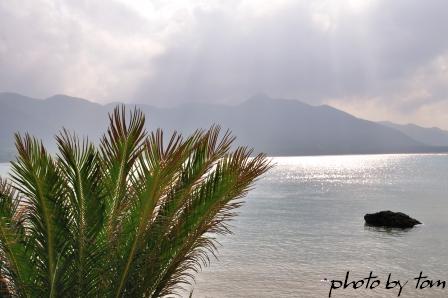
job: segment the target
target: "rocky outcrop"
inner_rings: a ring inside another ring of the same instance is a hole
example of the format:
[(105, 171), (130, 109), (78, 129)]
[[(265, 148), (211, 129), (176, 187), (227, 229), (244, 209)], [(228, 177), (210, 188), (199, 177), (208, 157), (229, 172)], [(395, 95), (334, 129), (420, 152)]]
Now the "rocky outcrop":
[(422, 223), (406, 214), (400, 212), (384, 211), (379, 212), (370, 214), (366, 214), (364, 217), (366, 224), (370, 226), (380, 227), (399, 228), (403, 229), (415, 227), (414, 226)]

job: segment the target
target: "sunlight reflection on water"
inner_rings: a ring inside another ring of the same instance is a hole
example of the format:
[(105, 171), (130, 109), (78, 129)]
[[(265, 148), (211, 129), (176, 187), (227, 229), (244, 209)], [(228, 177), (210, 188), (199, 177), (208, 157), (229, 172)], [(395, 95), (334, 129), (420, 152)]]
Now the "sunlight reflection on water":
[[(348, 269), (356, 276), (366, 277), (371, 270), (386, 280), (388, 272), (401, 279), (412, 279), (422, 270), (435, 278), (448, 279), (448, 236), (444, 232), (448, 224), (448, 203), (446, 198), (448, 191), (448, 155), (403, 155), (320, 156), (310, 157), (289, 157), (273, 158), (277, 166), (260, 181), (240, 211), (240, 216), (232, 223), (234, 235), (218, 238), (223, 245), (220, 249), (219, 261), (213, 261), (211, 266), (198, 276), (194, 297), (328, 297), (329, 285), (321, 282), (323, 278), (343, 278)], [(422, 221), (424, 225), (405, 231), (369, 228), (364, 226), (363, 214), (388, 209), (407, 213)], [(338, 292), (335, 297), (385, 296), (396, 297), (397, 292), (375, 289)], [(401, 295), (406, 297), (444, 297), (446, 293), (435, 290), (423, 293), (408, 287)]]

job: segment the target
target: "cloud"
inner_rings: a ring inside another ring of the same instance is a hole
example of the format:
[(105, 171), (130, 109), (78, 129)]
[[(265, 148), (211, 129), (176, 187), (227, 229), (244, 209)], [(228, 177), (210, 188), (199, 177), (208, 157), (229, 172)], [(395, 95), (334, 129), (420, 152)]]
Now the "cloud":
[(0, 90), (15, 91), (39, 97), (63, 93), (104, 101), (120, 100), (144, 102), (159, 105), (172, 105), (189, 101), (236, 103), (260, 91), (275, 97), (295, 98), (312, 104), (331, 103), (363, 117), (375, 119), (387, 116), (389, 120), (427, 124), (435, 123), (448, 129), (448, 121), (441, 115), (437, 120), (422, 115), (444, 107), (448, 97), (447, 83), (448, 39), (444, 36), (448, 21), (445, 14), (448, 4), (443, 0), (398, 0), (394, 1), (376, 0), (257, 1), (253, 0), (129, 1), (44, 1), (19, 0), (0, 2)]
[(113, 2), (105, 2), (100, 5), (90, 1), (63, 2), (55, 1), (12, 1), (0, 3), (0, 66), (0, 89), (20, 92), (40, 97), (60, 93), (65, 93), (101, 99), (120, 99), (128, 97), (140, 79), (147, 76), (151, 71), (147, 60), (163, 51), (163, 47), (157, 40), (147, 37), (147, 22), (123, 5)]
[(446, 116), (446, 111), (448, 111), (448, 52), (445, 52), (419, 67), (398, 82), (394, 88), (380, 92), (375, 96), (355, 96), (327, 99), (326, 103), (335, 107), (339, 108), (362, 118), (379, 121), (390, 120), (403, 124), (412, 123), (417, 123), (424, 126), (431, 127), (435, 126), (448, 129), (448, 124)]
[(166, 52), (154, 60), (153, 67), (156, 75), (142, 82), (135, 99), (149, 98), (159, 102), (172, 102), (189, 100), (204, 101), (238, 101), (257, 91), (265, 92), (274, 96), (295, 98), (312, 103), (325, 102), (329, 99), (357, 96), (361, 98), (370, 97), (388, 97), (391, 93), (406, 92), (402, 89), (414, 89), (409, 83), (420, 69), (426, 67), (446, 51), (448, 45), (441, 28), (448, 25), (448, 21), (441, 13), (446, 4), (441, 1), (429, 1), (422, 5), (421, 1), (367, 1), (364, 8), (356, 1), (329, 1), (307, 2), (287, 2), (270, 14), (250, 14), (250, 11), (239, 10), (235, 12), (223, 10), (196, 11), (189, 32), (180, 32), (169, 41)]

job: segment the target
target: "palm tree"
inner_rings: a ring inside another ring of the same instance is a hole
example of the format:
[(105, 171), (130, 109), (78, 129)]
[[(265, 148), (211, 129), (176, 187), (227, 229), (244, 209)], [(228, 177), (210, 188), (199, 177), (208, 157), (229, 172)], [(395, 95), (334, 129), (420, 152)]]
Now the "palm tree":
[(64, 130), (57, 136), (58, 154), (51, 157), (40, 141), (28, 135), (16, 135), (17, 158), (12, 164), (11, 180), (0, 179), (0, 290), (3, 297), (156, 297), (179, 294), (183, 285), (191, 283), (196, 273), (207, 264), (216, 251), (216, 234), (230, 234), (228, 223), (257, 178), (272, 166), (263, 154), (251, 157), (252, 151), (244, 147), (230, 149), (234, 138), (227, 132), (222, 135), (216, 125), (205, 131), (197, 131), (185, 139), (175, 133), (166, 139), (160, 129), (148, 134), (144, 128), (145, 118), (141, 111), (135, 109), (128, 120), (123, 106), (110, 114), (110, 125), (97, 148), (87, 140), (79, 140), (77, 136)]

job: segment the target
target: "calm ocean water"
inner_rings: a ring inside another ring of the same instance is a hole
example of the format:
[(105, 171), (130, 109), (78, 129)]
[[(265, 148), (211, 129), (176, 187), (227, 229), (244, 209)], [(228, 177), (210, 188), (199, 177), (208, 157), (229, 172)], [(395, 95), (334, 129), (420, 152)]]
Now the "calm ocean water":
[[(277, 166), (261, 180), (250, 194), (238, 217), (232, 223), (234, 235), (220, 238), (219, 261), (215, 260), (198, 276), (192, 297), (328, 297), (330, 284), (321, 281), (325, 278), (343, 280), (347, 271), (357, 280), (368, 276), (371, 270), (380, 280), (381, 284), (374, 290), (358, 289), (334, 290), (332, 297), (397, 297), (398, 289), (383, 289), (390, 272), (393, 280), (410, 281), (404, 287), (400, 297), (448, 297), (448, 289), (415, 289), (415, 278), (421, 271), (430, 278), (448, 280), (448, 155), (359, 155), (352, 156), (285, 157), (273, 159)], [(363, 217), (366, 213), (381, 210), (403, 211), (425, 223), (408, 231), (384, 230), (365, 227)], [(7, 172), (7, 166), (0, 164), (0, 173)]]

